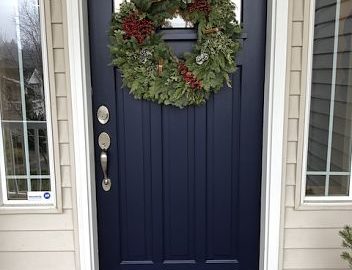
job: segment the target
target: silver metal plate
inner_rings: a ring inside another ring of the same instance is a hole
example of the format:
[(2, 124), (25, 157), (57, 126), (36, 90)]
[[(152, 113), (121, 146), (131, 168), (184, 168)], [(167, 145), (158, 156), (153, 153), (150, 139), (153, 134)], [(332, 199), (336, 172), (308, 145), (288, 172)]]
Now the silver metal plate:
[(106, 132), (102, 132), (99, 136), (98, 139), (98, 143), (101, 149), (104, 150), (108, 150), (110, 146), (111, 142), (110, 136)]
[(102, 182), (102, 184), (103, 190), (107, 192), (110, 191), (112, 184), (110, 179), (104, 179)]
[(104, 125), (105, 124), (108, 122), (110, 117), (108, 108), (105, 106), (103, 105), (99, 107), (97, 111), (97, 118), (99, 122), (100, 123)]

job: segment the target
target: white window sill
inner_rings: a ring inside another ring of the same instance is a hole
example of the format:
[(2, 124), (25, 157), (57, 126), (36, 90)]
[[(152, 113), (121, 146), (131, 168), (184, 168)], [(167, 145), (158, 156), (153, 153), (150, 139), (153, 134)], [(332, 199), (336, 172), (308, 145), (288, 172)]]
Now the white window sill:
[(311, 201), (309, 200), (305, 201), (298, 204), (296, 204), (295, 210), (301, 211), (327, 211), (332, 210), (330, 211), (342, 210), (351, 211), (352, 209), (352, 201), (347, 199), (343, 200), (338, 200), (340, 201), (332, 200)]
[(59, 214), (63, 213), (63, 211), (62, 207), (59, 207), (51, 205), (18, 205), (14, 206), (8, 205), (3, 205), (1, 206), (0, 207), (0, 215), (19, 214)]

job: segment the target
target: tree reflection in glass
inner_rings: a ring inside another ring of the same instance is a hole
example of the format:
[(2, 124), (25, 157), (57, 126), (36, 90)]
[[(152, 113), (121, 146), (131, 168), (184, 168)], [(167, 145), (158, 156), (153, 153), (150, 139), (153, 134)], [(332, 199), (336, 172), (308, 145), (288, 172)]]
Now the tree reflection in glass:
[(5, 175), (7, 179), (8, 200), (26, 199), (27, 191), (51, 190), (47, 182), (50, 177), (48, 150), (44, 84), (43, 79), (43, 67), (39, 4), (38, 0), (1, 0), (0, 5), (0, 94), (1, 116), (2, 136), (3, 140), (2, 145), (5, 155), (4, 159)]

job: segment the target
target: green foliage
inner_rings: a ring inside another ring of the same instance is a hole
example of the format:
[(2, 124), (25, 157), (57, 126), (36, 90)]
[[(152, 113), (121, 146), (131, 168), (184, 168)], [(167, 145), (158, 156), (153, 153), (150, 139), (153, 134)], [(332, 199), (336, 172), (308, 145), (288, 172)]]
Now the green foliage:
[(345, 226), (343, 230), (339, 232), (339, 235), (342, 237), (343, 241), (342, 246), (347, 249), (346, 251), (341, 254), (341, 258), (348, 262), (348, 263), (351, 269), (352, 267), (352, 227), (348, 226)]
[[(211, 7), (210, 13), (195, 12), (189, 13), (187, 9), (187, 0), (162, 0), (158, 1), (144, 0), (131, 0), (131, 2), (126, 1), (121, 4), (119, 13), (113, 14), (110, 35), (111, 39), (110, 48), (114, 66), (118, 67), (122, 72), (124, 86), (128, 87), (135, 98), (151, 100), (162, 104), (175, 106), (182, 108), (191, 105), (199, 105), (205, 103), (211, 93), (218, 92), (225, 83), (230, 86), (229, 74), (236, 70), (235, 56), (240, 49), (239, 37), (242, 29), (236, 20), (235, 7), (231, 0), (209, 0)], [(144, 44), (139, 44), (134, 37), (127, 39), (122, 29), (123, 19), (132, 13), (137, 14), (140, 19), (146, 18), (152, 21), (156, 29), (165, 24), (165, 20), (180, 14), (184, 19), (193, 22), (198, 28), (198, 40), (191, 53), (185, 54), (182, 60), (176, 58), (172, 50), (162, 39), (161, 35), (157, 31), (144, 40)], [(202, 82), (202, 89), (194, 89), (184, 79), (178, 69), (179, 61), (184, 61), (189, 70)], [(160, 75), (157, 71), (157, 64), (161, 58), (163, 62), (163, 70)], [(209, 29), (217, 27), (220, 31), (204, 35), (204, 29)], [(195, 60), (201, 55), (208, 55), (207, 60), (200, 64)]]
[(124, 3), (120, 5), (120, 12), (113, 15), (112, 20), (111, 35), (113, 35), (113, 31), (120, 29), (121, 29), (123, 19), (129, 15), (129, 14), (134, 13), (137, 11), (136, 6), (133, 4), (135, 3), (125, 1)]

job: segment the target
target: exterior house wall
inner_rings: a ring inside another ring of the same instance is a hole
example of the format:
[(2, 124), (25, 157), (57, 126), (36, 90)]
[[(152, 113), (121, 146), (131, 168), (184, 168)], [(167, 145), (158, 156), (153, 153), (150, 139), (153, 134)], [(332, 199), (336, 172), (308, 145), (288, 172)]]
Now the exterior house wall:
[(0, 270), (39, 270), (43, 269), (58, 270), (70, 270), (79, 269), (78, 260), (76, 224), (76, 209), (74, 197), (75, 192), (72, 174), (73, 164), (72, 126), (71, 121), (70, 96), (68, 72), (68, 58), (66, 30), (65, 0), (44, 0), (48, 58), (49, 77), (55, 158), (57, 163), (55, 166), (57, 182), (61, 184), (57, 191), (58, 201), (58, 207), (55, 211), (32, 209), (13, 211), (15, 210), (1, 209), (0, 216)]
[(341, 240), (338, 235), (338, 231), (346, 224), (352, 224), (351, 206), (345, 205), (341, 206), (325, 204), (317, 205), (307, 205), (301, 204), (301, 189), (304, 152), (304, 137), (308, 131), (305, 128), (305, 118), (310, 116), (305, 112), (306, 102), (310, 97), (306, 95), (310, 82), (309, 77), (309, 59), (312, 53), (309, 48), (312, 33), (310, 29), (314, 12), (310, 5), (315, 1), (309, 0), (290, 0), (288, 60), (288, 69), (286, 107), (286, 138), (285, 153), (286, 157), (285, 164), (285, 188), (282, 215), (282, 269), (289, 270), (307, 269), (322, 270), (332, 269), (337, 270), (348, 269), (347, 264), (340, 259), (341, 250)]

